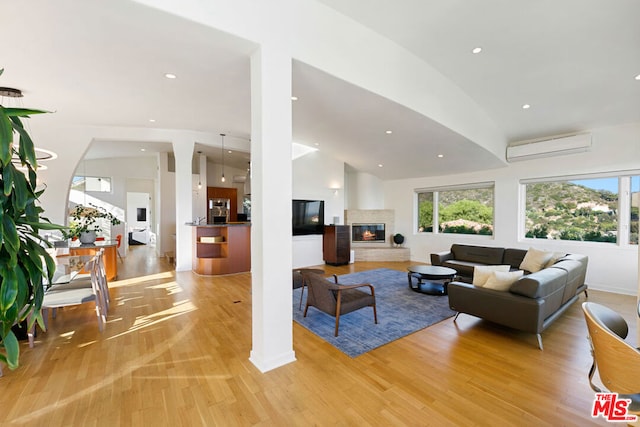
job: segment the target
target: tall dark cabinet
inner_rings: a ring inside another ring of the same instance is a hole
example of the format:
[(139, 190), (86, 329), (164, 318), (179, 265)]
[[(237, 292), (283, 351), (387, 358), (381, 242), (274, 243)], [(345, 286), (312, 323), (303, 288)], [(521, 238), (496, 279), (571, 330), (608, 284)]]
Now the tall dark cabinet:
[(323, 258), (326, 264), (333, 265), (341, 265), (348, 264), (350, 260), (350, 225), (328, 225), (324, 227), (323, 248)]

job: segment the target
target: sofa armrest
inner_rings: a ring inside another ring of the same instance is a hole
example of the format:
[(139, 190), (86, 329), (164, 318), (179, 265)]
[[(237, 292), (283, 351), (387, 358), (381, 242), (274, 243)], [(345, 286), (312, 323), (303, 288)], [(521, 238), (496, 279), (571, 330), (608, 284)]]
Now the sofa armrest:
[(453, 253), (450, 251), (442, 251), (444, 252), (432, 253), (431, 252), (430, 257), (431, 265), (436, 266), (441, 266), (444, 262), (448, 260), (453, 259)]
[(545, 303), (544, 299), (531, 298), (507, 292), (477, 287), (471, 284), (456, 281), (448, 283), (448, 294), (450, 308), (458, 312), (468, 314), (485, 319), (489, 321), (523, 331), (537, 334), (543, 330), (544, 318), (544, 312), (543, 307)]

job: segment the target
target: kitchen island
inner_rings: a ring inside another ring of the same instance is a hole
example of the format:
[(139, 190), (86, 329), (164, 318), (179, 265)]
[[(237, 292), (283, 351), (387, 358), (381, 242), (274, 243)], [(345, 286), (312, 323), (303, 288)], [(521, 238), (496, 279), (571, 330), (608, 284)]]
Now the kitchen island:
[(248, 222), (198, 225), (190, 224), (193, 228), (193, 253), (192, 270), (196, 273), (202, 275), (221, 275), (247, 272), (251, 271), (251, 244), (250, 237), (252, 225)]

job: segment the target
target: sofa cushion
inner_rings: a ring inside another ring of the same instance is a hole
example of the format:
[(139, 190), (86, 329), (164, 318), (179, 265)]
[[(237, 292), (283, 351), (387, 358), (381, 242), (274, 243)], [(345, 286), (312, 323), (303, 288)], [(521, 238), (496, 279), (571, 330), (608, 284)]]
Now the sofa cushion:
[(564, 303), (573, 297), (578, 292), (578, 288), (584, 283), (585, 271), (581, 262), (571, 259), (560, 261), (549, 268), (556, 269), (561, 269), (567, 272), (567, 282), (566, 284), (562, 302)]
[(509, 264), (513, 269), (517, 270), (522, 262), (528, 250), (524, 249), (506, 248), (504, 254), (502, 264)]
[(452, 259), (444, 262), (442, 265), (443, 266), (455, 269), (457, 271), (458, 275), (467, 277), (472, 278), (474, 269), (478, 264), (478, 263), (456, 260), (457, 259)]
[(504, 248), (494, 247), (488, 247), (464, 245), (453, 244), (451, 250), (456, 260), (491, 265), (502, 264), (502, 261), (504, 252)]
[(536, 248), (529, 248), (519, 268), (533, 273), (537, 272), (543, 269), (547, 262), (551, 259), (552, 253), (550, 252), (534, 249)]
[(512, 285), (510, 292), (530, 298), (544, 298), (558, 290), (563, 289), (566, 283), (567, 277), (566, 271), (556, 268), (550, 268), (524, 276)]
[(564, 257), (566, 256), (566, 253), (562, 252), (553, 252), (550, 258), (546, 264), (545, 264), (544, 268), (549, 268)]
[(489, 276), (483, 287), (500, 291), (507, 291), (511, 288), (512, 284), (522, 277), (524, 272), (521, 269), (516, 271), (509, 271), (505, 272), (497, 271), (493, 271)]
[(492, 265), (488, 266), (474, 266), (472, 285), (483, 287), (487, 281), (492, 273), (496, 271), (503, 272), (508, 272), (510, 269), (510, 265)]

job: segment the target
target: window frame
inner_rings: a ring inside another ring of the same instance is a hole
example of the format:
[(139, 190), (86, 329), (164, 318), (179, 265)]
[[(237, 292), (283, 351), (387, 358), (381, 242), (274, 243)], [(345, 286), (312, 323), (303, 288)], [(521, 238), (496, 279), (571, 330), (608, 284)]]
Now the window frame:
[[(478, 182), (443, 186), (417, 188), (414, 189), (413, 226), (414, 234), (421, 235), (425, 234), (440, 235), (444, 235), (471, 236), (472, 238), (491, 239), (495, 239), (496, 230), (495, 229), (496, 205), (496, 186), (495, 181)], [(439, 192), (473, 190), (475, 189), (488, 189), (492, 190), (492, 218), (491, 225), (493, 230), (491, 235), (481, 234), (451, 233), (444, 233), (440, 231), (440, 218), (439, 207), (440, 203), (439, 196)], [(433, 193), (433, 218), (432, 231), (419, 231), (419, 193)]]
[[(109, 176), (99, 176), (87, 175), (73, 174), (72, 180), (71, 189), (74, 189), (74, 183), (75, 178), (79, 178), (84, 179), (82, 189), (75, 189), (84, 193), (104, 193), (113, 194), (113, 178)], [(86, 182), (87, 178), (90, 178), (100, 180), (107, 180), (109, 183), (109, 190), (107, 191), (91, 190), (87, 190), (87, 186)]]
[[(523, 179), (519, 180), (518, 232), (519, 241), (532, 242), (561, 242), (562, 244), (601, 245), (615, 246), (626, 248), (635, 248), (639, 245), (630, 243), (630, 227), (631, 223), (630, 219), (631, 207), (631, 177), (640, 176), (640, 170), (622, 170), (620, 171), (615, 171), (596, 173), (555, 176)], [(563, 182), (598, 179), (607, 179), (609, 178), (617, 178), (618, 184), (618, 202), (617, 206), (618, 212), (618, 221), (617, 242), (584, 241), (553, 239), (538, 239), (534, 237), (526, 237), (526, 214), (527, 210), (526, 203), (526, 190), (528, 184)]]

